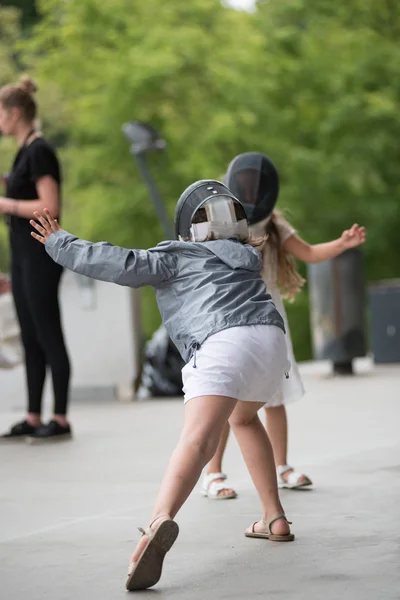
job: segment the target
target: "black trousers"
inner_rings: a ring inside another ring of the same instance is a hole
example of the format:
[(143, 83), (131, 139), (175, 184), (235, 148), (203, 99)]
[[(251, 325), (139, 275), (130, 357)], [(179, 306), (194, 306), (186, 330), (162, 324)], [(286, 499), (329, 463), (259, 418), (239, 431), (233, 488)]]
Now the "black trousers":
[(11, 233), (11, 270), (14, 301), (21, 330), (21, 335), (24, 348), (28, 394), (28, 412), (41, 414), (43, 390), (47, 367), (51, 370), (54, 394), (54, 414), (65, 415), (67, 411), (70, 375), (70, 364), (63, 336), (58, 298), (58, 291), (63, 269), (48, 256), (43, 245), (34, 239), (22, 234)]

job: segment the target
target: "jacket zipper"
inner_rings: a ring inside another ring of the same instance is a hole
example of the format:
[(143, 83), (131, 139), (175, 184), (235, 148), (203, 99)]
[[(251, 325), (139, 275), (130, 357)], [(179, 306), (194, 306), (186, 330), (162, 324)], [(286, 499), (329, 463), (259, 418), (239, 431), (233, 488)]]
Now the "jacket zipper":
[(197, 350), (199, 350), (201, 346), (198, 342), (196, 342), (192, 344), (193, 350), (194, 348), (193, 359), (193, 368), (197, 368), (196, 360), (197, 356)]

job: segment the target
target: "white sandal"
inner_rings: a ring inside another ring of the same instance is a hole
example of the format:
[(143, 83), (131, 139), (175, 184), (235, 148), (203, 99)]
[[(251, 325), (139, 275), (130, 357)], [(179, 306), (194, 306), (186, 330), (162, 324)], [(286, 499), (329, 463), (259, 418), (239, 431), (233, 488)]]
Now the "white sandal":
[[(226, 490), (233, 489), (225, 483), (227, 476), (223, 473), (211, 473), (204, 475), (202, 485), (201, 494), (211, 500), (222, 500), (233, 499), (237, 497), (237, 493), (234, 491), (228, 494), (220, 495), (220, 491)], [(217, 479), (223, 479), (225, 482), (216, 482)]]
[[(305, 475), (295, 471), (290, 465), (280, 465), (276, 468), (277, 474), (278, 488), (294, 489), (298, 489), (311, 486), (313, 482)], [(293, 471), (288, 475), (287, 482), (283, 479), (282, 475), (290, 471)]]

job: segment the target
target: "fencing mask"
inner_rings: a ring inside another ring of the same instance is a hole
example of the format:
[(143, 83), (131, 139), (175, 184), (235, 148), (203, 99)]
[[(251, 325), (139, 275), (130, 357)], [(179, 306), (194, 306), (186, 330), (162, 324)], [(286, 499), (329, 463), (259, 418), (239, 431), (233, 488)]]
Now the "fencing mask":
[(237, 156), (232, 160), (228, 167), (224, 182), (235, 197), (239, 199), (246, 212), (247, 218), (249, 225), (253, 225), (269, 217), (273, 210), (277, 200), (279, 192), (279, 178), (278, 173), (273, 163), (266, 155), (256, 152), (248, 152)]
[(176, 237), (184, 241), (204, 241), (212, 239), (225, 239), (234, 238), (244, 241), (248, 236), (248, 225), (244, 208), (224, 184), (215, 180), (200, 180), (189, 186), (183, 193), (178, 201), (175, 212), (175, 229)]

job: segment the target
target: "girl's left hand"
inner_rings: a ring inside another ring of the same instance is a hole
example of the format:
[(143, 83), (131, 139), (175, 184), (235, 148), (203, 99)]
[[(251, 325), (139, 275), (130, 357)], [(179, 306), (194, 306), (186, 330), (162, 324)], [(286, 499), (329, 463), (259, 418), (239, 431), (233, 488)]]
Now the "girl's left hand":
[(43, 244), (48, 240), (52, 233), (61, 230), (56, 220), (53, 218), (48, 209), (44, 209), (44, 213), (43, 215), (38, 212), (33, 213), (35, 217), (39, 222), (39, 223), (33, 220), (30, 220), (30, 224), (35, 228), (38, 233), (31, 232), (32, 237), (33, 237)]
[(358, 224), (354, 224), (349, 230), (345, 230), (341, 236), (341, 240), (346, 250), (358, 246), (362, 244), (366, 241), (366, 232), (365, 227), (359, 226)]

